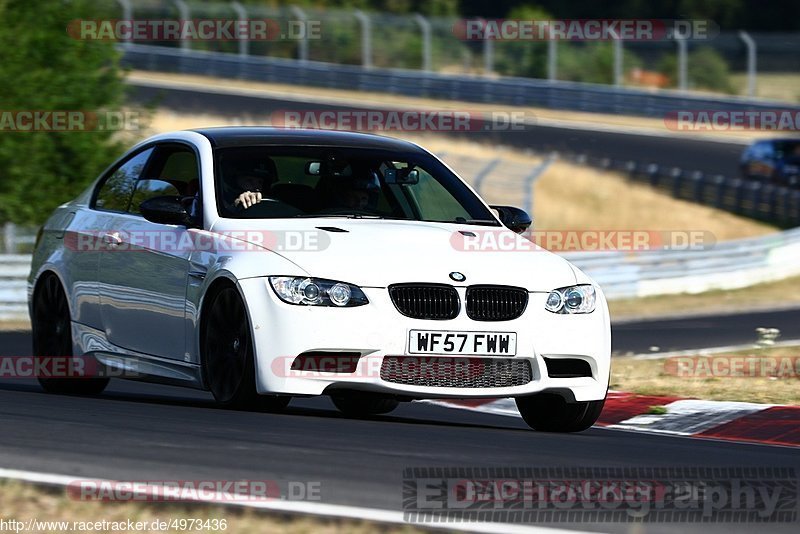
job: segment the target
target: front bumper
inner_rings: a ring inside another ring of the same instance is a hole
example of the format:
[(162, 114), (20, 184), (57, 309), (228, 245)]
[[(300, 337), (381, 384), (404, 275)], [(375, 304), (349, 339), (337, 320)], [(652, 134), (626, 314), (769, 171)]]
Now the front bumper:
[[(258, 392), (265, 394), (318, 395), (337, 389), (359, 390), (411, 398), (516, 397), (552, 390), (578, 401), (599, 400), (605, 397), (609, 380), (610, 360), (610, 324), (606, 302), (602, 292), (598, 292), (597, 307), (593, 313), (582, 315), (559, 315), (548, 312), (543, 308), (547, 293), (530, 293), (527, 309), (520, 318), (510, 321), (487, 322), (468, 319), (463, 309), (456, 319), (442, 321), (413, 319), (401, 315), (394, 306), (385, 288), (362, 288), (371, 303), (360, 307), (334, 308), (290, 305), (280, 301), (269, 286), (266, 278), (252, 278), (239, 281), (248, 308), (253, 334)], [(411, 329), (428, 330), (517, 332), (517, 353), (514, 359), (528, 359), (532, 369), (532, 380), (524, 385), (506, 387), (448, 387), (404, 384), (383, 380), (379, 374), (384, 356), (408, 356), (408, 334)], [(310, 352), (343, 352), (361, 354), (354, 373), (333, 373), (314, 370), (291, 370), (291, 364), (298, 355)], [(552, 378), (547, 375), (544, 358), (572, 358), (585, 360), (591, 368), (592, 377)], [(464, 301), (464, 288), (459, 288), (460, 298)]]

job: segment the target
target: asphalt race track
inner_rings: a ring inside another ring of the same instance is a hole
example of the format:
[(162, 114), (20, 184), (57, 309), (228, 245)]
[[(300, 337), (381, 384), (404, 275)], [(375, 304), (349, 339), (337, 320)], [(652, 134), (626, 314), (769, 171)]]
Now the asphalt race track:
[[(119, 380), (113, 381), (105, 393), (96, 399), (45, 394), (33, 380), (7, 378), (0, 380), (0, 467), (118, 480), (266, 480), (320, 483), (322, 502), (400, 511), (403, 467), (521, 467), (689, 467), (731, 467), (752, 466), (800, 468), (800, 457), (794, 449), (595, 429), (577, 435), (557, 435), (532, 432), (519, 419), (444, 408), (423, 403), (404, 404), (392, 414), (367, 420), (348, 419), (338, 413), (327, 398), (295, 399), (285, 414), (234, 412), (216, 408), (207, 392)], [(661, 344), (681, 346), (680, 336), (693, 336), (690, 321), (653, 321), (647, 329), (630, 323), (618, 331), (616, 350), (632, 349), (655, 335), (665, 336)], [(764, 532), (796, 532), (797, 524), (659, 524), (648, 524), (643, 532), (745, 532), (757, 527)], [(30, 355), (28, 333), (1, 333), (0, 355)], [(741, 325), (760, 324), (765, 316), (749, 315), (704, 320), (715, 329), (721, 321)], [(629, 532), (631, 524), (573, 525), (585, 530)]]
[[(535, 147), (541, 151), (555, 150), (623, 161), (635, 161), (645, 164), (655, 163), (659, 165), (728, 176), (737, 176), (742, 145), (700, 140), (693, 137), (649, 137), (638, 134), (574, 129), (536, 125), (521, 131), (475, 131), (463, 133), (440, 132), (449, 135), (460, 135), (465, 138), (495, 143), (524, 149)], [(298, 102), (258, 96), (219, 94), (209, 91), (179, 88), (163, 89), (134, 84), (130, 83), (129, 101), (144, 105), (156, 104), (178, 113), (214, 114), (237, 117), (250, 116), (262, 124), (276, 111), (331, 111), (352, 109), (353, 106)]]

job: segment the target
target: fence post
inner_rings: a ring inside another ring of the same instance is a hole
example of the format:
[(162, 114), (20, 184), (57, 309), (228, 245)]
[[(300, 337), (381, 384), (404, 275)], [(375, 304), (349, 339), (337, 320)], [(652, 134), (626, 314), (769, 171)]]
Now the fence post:
[(487, 75), (491, 74), (493, 72), (494, 58), (494, 52), (493, 39), (487, 37), (485, 29), (483, 35), (483, 50), (484, 70), (484, 74)]
[[(249, 40), (243, 36), (239, 25), (237, 25), (238, 50), (240, 56), (247, 56), (249, 53)], [(231, 4), (232, 9), (235, 11), (237, 18), (241, 21), (247, 20), (247, 13), (246, 9), (242, 4), (235, 0)]]
[[(187, 3), (183, 0), (172, 0), (178, 9), (179, 13), (179, 18), (183, 21), (189, 21), (191, 16), (189, 7)], [(181, 50), (185, 53), (191, 50), (191, 41), (188, 39), (182, 37), (180, 46)]]
[(756, 79), (757, 69), (756, 65), (757, 57), (756, 55), (757, 51), (756, 43), (746, 31), (740, 31), (739, 36), (745, 44), (747, 48), (747, 95), (751, 97), (755, 97), (756, 87)]
[(431, 54), (432, 56), (431, 43), (431, 25), (427, 18), (416, 12), (413, 17), (420, 27), (422, 35), (422, 70), (427, 71), (432, 71), (432, 61)]
[(687, 45), (686, 38), (676, 29), (674, 37), (678, 48), (678, 88), (682, 91), (686, 91), (688, 87), (687, 76)]
[(548, 26), (547, 56), (547, 63), (548, 81), (557, 81), (557, 43), (553, 36), (551, 28)]
[(623, 42), (617, 33), (612, 30), (614, 56), (613, 65), (613, 73), (614, 85), (619, 88), (623, 83)]
[(301, 62), (306, 62), (308, 59), (308, 28), (307, 21), (308, 19), (304, 11), (299, 7), (295, 5), (291, 5), (289, 8), (293, 15), (299, 19), (304, 25), (302, 38), (298, 42), (298, 56)]
[[(123, 19), (130, 22), (133, 18), (133, 9), (132, 5), (131, 0), (117, 0), (123, 11)], [(124, 47), (126, 48), (130, 47), (131, 43), (131, 37), (130, 33), (124, 40)]]
[(365, 68), (372, 68), (372, 56), (371, 33), (371, 22), (368, 15), (367, 15), (359, 9), (354, 10), (354, 15), (361, 25), (362, 66)]

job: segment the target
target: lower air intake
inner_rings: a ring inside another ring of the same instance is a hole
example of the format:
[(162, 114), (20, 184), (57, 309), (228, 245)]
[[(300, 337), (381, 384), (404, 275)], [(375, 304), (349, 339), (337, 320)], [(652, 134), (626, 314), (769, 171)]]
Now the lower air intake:
[(491, 388), (520, 386), (532, 382), (532, 369), (529, 361), (525, 359), (497, 358), (431, 357), (401, 356), (386, 356), (383, 360), (380, 375), (382, 380), (394, 383), (418, 386), (462, 388)]

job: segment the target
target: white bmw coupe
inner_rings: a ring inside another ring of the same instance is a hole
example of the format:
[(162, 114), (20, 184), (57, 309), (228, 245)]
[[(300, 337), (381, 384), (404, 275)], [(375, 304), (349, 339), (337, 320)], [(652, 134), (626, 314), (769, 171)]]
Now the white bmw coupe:
[(532, 221), (522, 209), (489, 205), (441, 161), (416, 144), (378, 136), (346, 132), (248, 128), (217, 128), (161, 134), (138, 144), (105, 171), (83, 194), (57, 208), (37, 237), (28, 290), (35, 357), (80, 360), (80, 373), (39, 377), (46, 391), (89, 394), (101, 392), (112, 376), (209, 389), (222, 406), (282, 409), (293, 396), (329, 395), (340, 410), (354, 416), (387, 413), (403, 401), (438, 398), (513, 397), (524, 420), (536, 430), (568, 432), (589, 428), (600, 415), (608, 389), (610, 362), (610, 323), (605, 297), (591, 279), (567, 261), (532, 244), (522, 236)]

